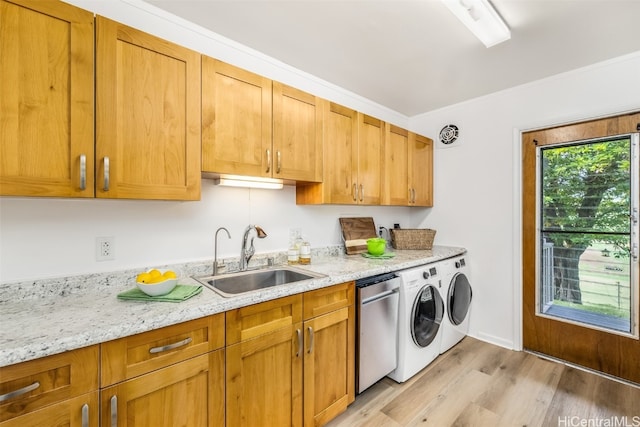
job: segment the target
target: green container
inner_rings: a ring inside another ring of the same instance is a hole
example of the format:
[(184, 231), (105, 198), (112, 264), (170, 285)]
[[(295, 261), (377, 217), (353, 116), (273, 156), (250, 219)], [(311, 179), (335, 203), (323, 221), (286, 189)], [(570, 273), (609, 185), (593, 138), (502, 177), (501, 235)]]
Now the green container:
[(384, 254), (386, 246), (386, 240), (382, 238), (372, 238), (367, 240), (367, 249), (369, 254), (376, 256)]

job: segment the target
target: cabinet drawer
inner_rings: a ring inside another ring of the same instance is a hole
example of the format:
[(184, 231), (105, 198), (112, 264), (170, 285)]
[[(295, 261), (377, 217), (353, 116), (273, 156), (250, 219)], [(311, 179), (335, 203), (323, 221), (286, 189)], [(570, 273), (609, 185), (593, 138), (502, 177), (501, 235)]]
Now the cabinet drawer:
[[(98, 389), (98, 347), (97, 345), (0, 368), (0, 395), (5, 395), (5, 400), (0, 403), (0, 421), (4, 421), (36, 410), (45, 406), (60, 402)], [(15, 397), (6, 396), (15, 392)]]
[(0, 427), (31, 427), (54, 426), (85, 427), (99, 427), (98, 390), (54, 404), (9, 420), (0, 423)]
[(325, 314), (344, 307), (354, 306), (354, 292), (355, 282), (351, 281), (329, 287), (307, 292), (304, 295), (303, 305), (304, 309), (304, 321), (320, 315)]
[(302, 311), (302, 295), (295, 295), (253, 305), (232, 310), (226, 313), (226, 335), (227, 345), (229, 345), (259, 336), (279, 329), (284, 327), (291, 326), (301, 321)]
[(224, 346), (224, 313), (203, 318), (111, 341), (101, 345), (101, 386), (105, 387), (170, 365), (214, 350)]

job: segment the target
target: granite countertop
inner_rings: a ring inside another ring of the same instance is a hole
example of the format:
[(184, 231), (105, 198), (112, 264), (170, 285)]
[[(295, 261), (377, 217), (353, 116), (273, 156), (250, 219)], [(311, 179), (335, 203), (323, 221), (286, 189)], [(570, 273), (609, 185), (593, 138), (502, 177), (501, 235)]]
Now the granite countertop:
[[(126, 301), (117, 299), (117, 294), (133, 287), (130, 280), (86, 276), (73, 280), (65, 278), (62, 284), (58, 281), (55, 285), (39, 282), (3, 285), (0, 289), (0, 367), (6, 366), (151, 330), (269, 300), (383, 273), (405, 269), (451, 257), (464, 253), (466, 249), (458, 247), (434, 246), (432, 250), (397, 250), (393, 259), (371, 259), (360, 256), (339, 254), (313, 257), (311, 265), (295, 267), (326, 275), (322, 277), (225, 298), (205, 287), (199, 295), (181, 303)], [(191, 276), (207, 275), (189, 270), (189, 275), (180, 279), (179, 284), (198, 284)], [(55, 287), (55, 292), (44, 292), (49, 286)]]

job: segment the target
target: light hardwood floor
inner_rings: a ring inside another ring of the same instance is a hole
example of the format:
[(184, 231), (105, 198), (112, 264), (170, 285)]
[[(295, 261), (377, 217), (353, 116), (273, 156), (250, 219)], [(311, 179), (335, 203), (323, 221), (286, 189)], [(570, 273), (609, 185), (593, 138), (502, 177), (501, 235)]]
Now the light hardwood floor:
[(407, 382), (399, 384), (388, 378), (383, 379), (360, 395), (347, 411), (329, 423), (328, 427), (377, 426), (393, 427), (402, 426), (470, 426), (474, 427), (519, 426), (556, 426), (560, 427), (603, 426), (640, 427), (640, 388), (626, 384), (527, 353), (509, 350), (467, 337)]

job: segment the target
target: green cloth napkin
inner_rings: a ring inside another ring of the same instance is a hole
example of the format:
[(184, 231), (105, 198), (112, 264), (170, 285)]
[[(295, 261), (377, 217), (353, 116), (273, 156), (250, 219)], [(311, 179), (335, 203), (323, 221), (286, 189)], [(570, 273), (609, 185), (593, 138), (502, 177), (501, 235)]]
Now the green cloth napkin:
[(362, 253), (362, 256), (367, 258), (376, 259), (387, 259), (395, 257), (396, 254), (392, 252), (387, 252), (380, 255), (372, 255), (368, 253)]
[(198, 294), (202, 291), (202, 285), (193, 286), (191, 285), (182, 285), (178, 284), (170, 293), (159, 296), (150, 296), (146, 294), (137, 287), (121, 293), (117, 295), (117, 299), (130, 300), (149, 301), (180, 302), (186, 300)]

